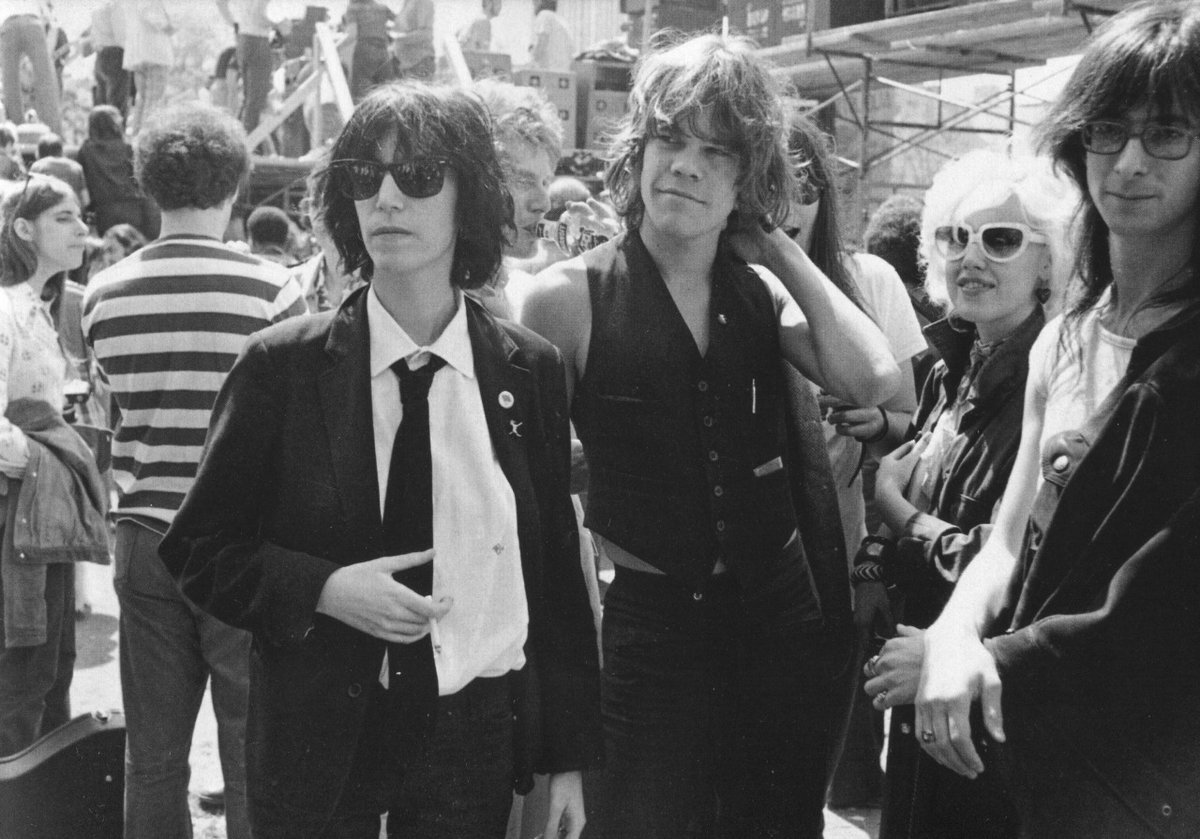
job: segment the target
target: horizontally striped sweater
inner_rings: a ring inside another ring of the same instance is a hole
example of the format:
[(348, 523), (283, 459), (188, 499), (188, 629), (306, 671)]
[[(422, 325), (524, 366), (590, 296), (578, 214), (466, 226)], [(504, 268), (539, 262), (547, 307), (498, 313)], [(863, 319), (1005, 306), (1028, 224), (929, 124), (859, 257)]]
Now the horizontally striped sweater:
[(206, 237), (173, 236), (160, 239), (93, 277), (84, 295), (83, 331), (111, 387), (115, 425), (112, 468), (119, 495), (118, 515), (146, 517), (169, 525), (195, 477), (216, 394), (250, 334), (280, 320), (307, 312), (303, 296), (284, 268)]

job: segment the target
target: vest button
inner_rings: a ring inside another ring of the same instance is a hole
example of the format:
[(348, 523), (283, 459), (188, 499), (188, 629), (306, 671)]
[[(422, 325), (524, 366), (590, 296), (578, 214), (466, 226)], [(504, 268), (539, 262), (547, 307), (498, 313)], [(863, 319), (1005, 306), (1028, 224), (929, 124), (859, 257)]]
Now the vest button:
[(710, 450), (708, 454), (709, 460), (712, 462), (717, 462), (719, 458), (718, 452), (714, 450)]
[(1068, 456), (1063, 454), (1055, 458), (1052, 463), (1052, 468), (1057, 472), (1062, 472), (1066, 471), (1070, 464), (1070, 460)]
[(698, 381), (697, 387), (700, 392), (706, 392), (708, 389), (708, 384), (705, 380)]
[(698, 602), (703, 600), (703, 593), (699, 591), (695, 591), (692, 596), (694, 601)]
[(1164, 804), (1161, 808), (1161, 812), (1164, 817), (1169, 818), (1172, 816), (1173, 812), (1172, 806), (1168, 804)]
[(347, 693), (350, 698), (358, 698), (361, 694), (362, 690), (360, 685), (357, 683), (353, 683), (348, 686)]
[(703, 419), (703, 425), (707, 428), (711, 428), (715, 423), (715, 419), (711, 416), (705, 416)]
[(716, 497), (722, 497), (724, 493), (722, 486), (718, 485), (714, 487), (713, 492)]
[(717, 520), (716, 525), (716, 529), (718, 533), (723, 532), (726, 528), (726, 524), (724, 520)]

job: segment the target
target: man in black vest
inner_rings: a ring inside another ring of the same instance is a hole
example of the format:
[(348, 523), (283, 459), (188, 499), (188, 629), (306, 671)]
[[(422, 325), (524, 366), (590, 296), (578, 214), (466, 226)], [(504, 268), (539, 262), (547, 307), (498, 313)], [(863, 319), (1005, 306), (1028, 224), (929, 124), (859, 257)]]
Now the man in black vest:
[(780, 229), (795, 182), (786, 151), (783, 108), (774, 83), (743, 40), (704, 35), (647, 56), (637, 70), (629, 114), (616, 138), (606, 182), (628, 231), (611, 242), (542, 272), (524, 310), (524, 321), (558, 346), (566, 360), (574, 420), (591, 468), (586, 525), (597, 533), (617, 572), (605, 600), (603, 700), (606, 755), (601, 806), (592, 823), (603, 836), (821, 836), (828, 736), (828, 684), (816, 676), (823, 611), (803, 549), (789, 485), (783, 363), (855, 405), (877, 405), (896, 389), (900, 375), (883, 336)]

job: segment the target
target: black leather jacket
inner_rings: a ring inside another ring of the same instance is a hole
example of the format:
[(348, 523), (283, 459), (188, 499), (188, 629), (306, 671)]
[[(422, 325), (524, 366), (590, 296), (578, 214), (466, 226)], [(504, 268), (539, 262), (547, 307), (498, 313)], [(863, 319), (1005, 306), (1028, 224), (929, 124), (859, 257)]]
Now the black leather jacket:
[(1013, 617), (1008, 632), (986, 641), (997, 662), (1004, 693), (1004, 718), (1020, 791), (1023, 829), (1031, 836), (1200, 836), (1200, 559), (1200, 439), (1196, 417), (1200, 404), (1200, 307), (1194, 307), (1138, 341), (1125, 377), (1099, 415), (1086, 428), (1057, 435), (1043, 449), (1042, 468), (1047, 480), (1035, 501), (1022, 562), (1012, 584)]
[[(1044, 324), (1043, 310), (1039, 307), (983, 362), (968, 398), (971, 402), (962, 415), (958, 430), (966, 441), (955, 449), (936, 485), (931, 506), (924, 511), (948, 524), (941, 532), (926, 531), (899, 538), (896, 555), (885, 570), (888, 581), (899, 585), (905, 594), (905, 623), (925, 628), (938, 616), (966, 565), (973, 559), (991, 531), (991, 515), (1004, 491), (1019, 447), (1029, 351)], [(925, 333), (941, 356), (923, 387), (910, 435), (932, 429), (942, 414), (955, 405), (961, 380), (968, 370), (976, 331), (960, 332), (943, 319), (926, 327)]]

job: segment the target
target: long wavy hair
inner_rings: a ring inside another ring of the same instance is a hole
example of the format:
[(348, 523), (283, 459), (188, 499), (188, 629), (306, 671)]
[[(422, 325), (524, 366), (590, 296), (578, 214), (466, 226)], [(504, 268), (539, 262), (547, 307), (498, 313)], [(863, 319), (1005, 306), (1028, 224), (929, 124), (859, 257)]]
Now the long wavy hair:
[(693, 130), (701, 116), (708, 116), (715, 140), (740, 154), (737, 211), (750, 218), (758, 219), (773, 227), (780, 225), (787, 216), (792, 177), (785, 137), (786, 120), (779, 87), (765, 63), (754, 55), (755, 43), (747, 38), (706, 33), (683, 41), (677, 33), (668, 33), (637, 63), (628, 109), (612, 140), (605, 180), (614, 206), (631, 230), (640, 227), (646, 209), (640, 191), (640, 177), (647, 138), (664, 124)]
[[(452, 284), (463, 289), (480, 288), (499, 268), (507, 231), (513, 229), (513, 207), (493, 145), (490, 115), (477, 95), (456, 87), (403, 82), (380, 87), (363, 99), (335, 141), (327, 160), (378, 159), (380, 143), (391, 133), (396, 133), (396, 157), (446, 157), (457, 176), (458, 190), (456, 217), (458, 232), (450, 279)], [(338, 248), (346, 274), (358, 270), (365, 280), (372, 279), (374, 266), (364, 242), (353, 200), (346, 196), (342, 179), (348, 177), (343, 171), (326, 163), (313, 177), (314, 204)]]

